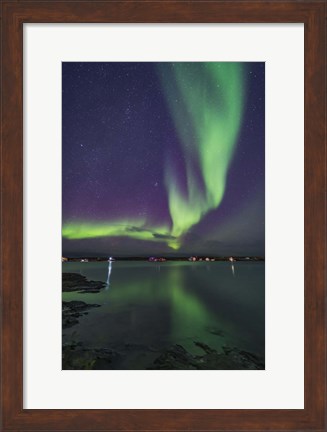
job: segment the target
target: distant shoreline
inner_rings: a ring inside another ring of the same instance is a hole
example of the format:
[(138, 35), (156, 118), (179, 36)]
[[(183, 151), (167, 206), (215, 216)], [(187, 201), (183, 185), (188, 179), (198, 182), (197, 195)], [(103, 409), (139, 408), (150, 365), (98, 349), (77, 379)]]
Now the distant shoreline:
[[(252, 261), (265, 261), (264, 257), (255, 256), (247, 257), (242, 256), (224, 257), (220, 257), (209, 255), (197, 255), (195, 261), (193, 261), (188, 257), (173, 257), (161, 256), (155, 257), (159, 260), (161, 259), (164, 261), (179, 261), (198, 262), (225, 261), (229, 262), (246, 261), (244, 262)], [(83, 260), (88, 260), (85, 262), (107, 262), (109, 261), (108, 257), (97, 257), (81, 256), (79, 257), (63, 257), (63, 262), (80, 262)], [(157, 261), (151, 260), (151, 257), (145, 257), (113, 257), (111, 261), (138, 261), (155, 262), (159, 262)]]

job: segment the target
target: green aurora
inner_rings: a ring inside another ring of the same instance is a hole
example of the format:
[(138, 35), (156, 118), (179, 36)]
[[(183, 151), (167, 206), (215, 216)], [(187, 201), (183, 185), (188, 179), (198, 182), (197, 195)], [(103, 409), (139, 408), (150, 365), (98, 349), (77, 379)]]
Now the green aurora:
[(170, 157), (166, 154), (165, 173), (165, 184), (171, 221), (161, 226), (154, 226), (145, 218), (130, 218), (122, 216), (122, 220), (92, 221), (72, 221), (63, 224), (62, 235), (68, 239), (81, 239), (103, 237), (127, 237), (147, 241), (165, 242), (171, 249), (179, 249), (183, 242), (183, 236), (212, 210), (218, 208), (224, 196), (228, 171), (235, 151), (242, 119), (244, 103), (245, 83), (244, 66), (240, 63), (158, 63), (157, 68), (166, 102), (177, 132), (185, 165), (185, 182), (181, 181)]

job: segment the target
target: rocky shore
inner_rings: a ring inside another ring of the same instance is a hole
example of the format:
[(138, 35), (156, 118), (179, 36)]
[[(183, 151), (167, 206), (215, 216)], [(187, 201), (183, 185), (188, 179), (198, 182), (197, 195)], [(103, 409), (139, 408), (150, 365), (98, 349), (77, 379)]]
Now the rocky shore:
[[(106, 287), (104, 283), (100, 281), (90, 281), (84, 276), (80, 274), (76, 273), (62, 273), (62, 291), (66, 292), (91, 293), (99, 293), (102, 288)], [(93, 308), (100, 307), (100, 304), (88, 304), (82, 301), (75, 301), (62, 301), (62, 328), (65, 329), (69, 328), (79, 323), (79, 318), (84, 315), (88, 314), (88, 311)]]
[(62, 292), (71, 292), (75, 291), (79, 293), (99, 293), (106, 286), (104, 282), (100, 281), (90, 281), (84, 276), (80, 274), (76, 273), (62, 273)]
[(88, 310), (97, 307), (101, 306), (97, 304), (88, 304), (82, 301), (72, 301), (68, 302), (62, 301), (62, 328), (64, 329), (69, 328), (79, 323), (79, 318), (84, 315), (88, 314)]
[(237, 348), (223, 347), (223, 352), (219, 353), (204, 343), (195, 341), (194, 344), (203, 350), (203, 355), (193, 355), (180, 345), (175, 345), (161, 355), (154, 361), (154, 365), (149, 369), (186, 370), (190, 370), (194, 369), (201, 370), (261, 370), (265, 368), (263, 360), (253, 354), (246, 351), (240, 350)]
[(74, 343), (70, 344), (64, 344), (62, 351), (62, 368), (65, 370), (102, 370), (119, 369), (115, 366), (115, 362), (120, 360), (121, 355), (113, 350), (101, 348), (100, 349), (83, 347), (82, 343)]
[[(203, 350), (203, 355), (193, 355), (180, 345), (174, 345), (160, 354), (155, 360), (150, 363), (146, 369), (151, 370), (265, 370), (264, 360), (253, 354), (236, 348), (224, 347), (221, 354), (204, 343), (198, 342), (193, 342)], [(94, 370), (117, 369), (115, 370), (124, 369), (121, 365), (122, 360), (128, 351), (128, 347), (119, 350), (113, 349), (96, 348), (84, 347), (82, 343), (72, 343), (63, 346), (63, 369), (90, 369)], [(149, 350), (150, 357), (153, 357), (153, 351)]]

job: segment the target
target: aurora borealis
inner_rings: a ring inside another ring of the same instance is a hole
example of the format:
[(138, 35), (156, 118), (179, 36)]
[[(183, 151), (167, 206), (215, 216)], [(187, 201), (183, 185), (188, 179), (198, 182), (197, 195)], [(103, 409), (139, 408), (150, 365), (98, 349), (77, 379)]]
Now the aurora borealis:
[[(186, 195), (182, 191), (177, 171), (171, 169), (174, 160), (169, 160), (165, 170), (165, 178), (167, 189), (170, 214), (172, 221), (172, 234), (178, 238), (184, 234), (193, 226), (198, 223), (207, 212), (218, 207), (224, 195), (227, 171), (237, 140), (243, 106), (243, 88), (242, 65), (235, 63), (218, 64), (214, 63), (200, 64), (179, 63), (171, 67), (165, 64), (160, 66), (166, 97), (182, 147), (185, 161), (186, 183)], [(175, 104), (176, 99), (183, 102), (179, 105)], [(200, 180), (196, 175), (198, 170), (200, 174)]]
[(63, 101), (62, 105), (63, 227), (63, 255), (123, 255), (165, 254), (264, 255), (264, 63), (66, 63), (62, 64), (62, 79)]

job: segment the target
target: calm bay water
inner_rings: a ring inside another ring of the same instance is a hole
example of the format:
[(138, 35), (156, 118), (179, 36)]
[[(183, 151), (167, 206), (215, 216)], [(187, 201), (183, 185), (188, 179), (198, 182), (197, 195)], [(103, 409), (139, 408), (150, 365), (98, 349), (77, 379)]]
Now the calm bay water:
[(119, 368), (130, 369), (142, 369), (147, 367), (161, 352), (175, 344), (179, 344), (193, 354), (201, 354), (201, 349), (194, 345), (194, 341), (200, 341), (219, 351), (225, 346), (236, 347), (264, 357), (265, 323), (265, 267), (263, 262), (237, 262), (233, 264), (226, 262), (173, 262), (157, 263), (120, 261), (109, 263), (63, 263), (63, 272), (79, 273), (91, 280), (99, 280), (106, 283), (106, 288), (97, 294), (79, 294), (75, 292), (63, 292), (63, 301), (80, 300), (90, 304), (95, 303), (102, 306), (89, 310), (88, 314), (80, 318), (78, 324), (68, 329), (63, 330), (63, 343), (82, 342), (86, 347), (115, 349), (125, 354)]

